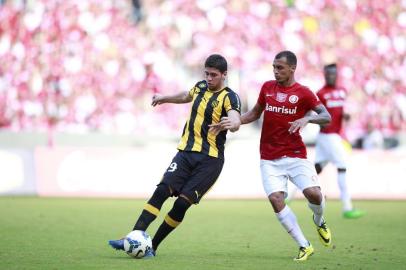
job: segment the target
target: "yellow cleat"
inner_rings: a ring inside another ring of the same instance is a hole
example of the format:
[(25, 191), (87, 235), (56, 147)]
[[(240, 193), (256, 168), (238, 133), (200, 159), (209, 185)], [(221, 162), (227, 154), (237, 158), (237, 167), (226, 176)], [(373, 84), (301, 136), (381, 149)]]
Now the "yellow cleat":
[(327, 247), (331, 245), (331, 232), (327, 225), (325, 221), (323, 221), (323, 223), (319, 226), (317, 226), (317, 230), (319, 237), (320, 240), (323, 245)]
[(310, 243), (310, 246), (306, 247), (301, 247), (299, 248), (299, 252), (297, 256), (297, 257), (294, 258), (294, 261), (304, 261), (308, 259), (314, 252), (314, 249), (312, 245)]

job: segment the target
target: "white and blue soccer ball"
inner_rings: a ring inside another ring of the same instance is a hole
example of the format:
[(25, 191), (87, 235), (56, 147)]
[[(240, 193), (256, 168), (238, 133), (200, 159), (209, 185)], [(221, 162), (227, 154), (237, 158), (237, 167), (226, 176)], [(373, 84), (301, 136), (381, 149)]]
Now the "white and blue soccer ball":
[(127, 254), (132, 257), (137, 258), (141, 258), (145, 256), (146, 251), (152, 248), (152, 242), (151, 238), (145, 231), (135, 230), (126, 235), (126, 236), (124, 240), (124, 249)]

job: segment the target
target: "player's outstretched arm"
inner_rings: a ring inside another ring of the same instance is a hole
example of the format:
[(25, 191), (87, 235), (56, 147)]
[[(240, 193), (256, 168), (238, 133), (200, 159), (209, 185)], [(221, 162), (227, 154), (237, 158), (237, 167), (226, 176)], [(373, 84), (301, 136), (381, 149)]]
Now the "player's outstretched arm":
[(331, 116), (324, 105), (322, 104), (321, 104), (312, 109), (318, 114), (308, 116), (309, 118), (309, 123), (312, 123), (321, 125), (325, 125), (330, 123), (331, 121)]
[(152, 100), (151, 105), (154, 106), (166, 103), (174, 103), (178, 104), (191, 102), (193, 98), (190, 96), (188, 92), (181, 92), (179, 93), (174, 95), (170, 95), (166, 96), (165, 95), (155, 94), (152, 98)]
[(251, 110), (245, 113), (241, 116), (241, 124), (247, 124), (255, 121), (259, 119), (263, 111), (263, 107), (257, 103)]
[(239, 130), (240, 124), (241, 126), (240, 114), (238, 111), (234, 110), (229, 110), (227, 114), (229, 115), (227, 117), (223, 117), (220, 122), (223, 129), (227, 129), (231, 131), (231, 132), (235, 132)]
[(211, 124), (209, 126), (209, 132), (211, 132), (217, 135), (222, 131), (227, 129), (231, 131), (231, 132), (235, 132), (239, 130), (240, 124), (241, 126), (240, 114), (238, 111), (234, 110), (229, 110), (226, 117), (222, 117), (220, 122), (219, 123)]
[[(212, 132), (217, 135), (220, 131), (227, 129), (228, 129), (233, 132), (234, 132), (238, 130), (240, 125), (243, 124), (247, 124), (252, 122), (256, 120), (261, 116), (263, 109), (258, 103), (251, 110), (245, 113), (240, 117), (239, 113), (237, 111), (231, 110), (228, 112), (228, 116), (227, 117), (223, 117), (219, 123), (209, 125), (210, 129), (209, 128), (209, 132)], [(237, 115), (238, 116), (239, 123), (237, 128)]]
[(331, 121), (331, 117), (324, 105), (320, 104), (313, 109), (317, 114), (308, 114), (308, 113), (302, 118), (301, 118), (289, 123), (290, 124), (289, 133), (294, 133), (299, 130), (300, 130), (305, 127), (308, 123), (312, 123), (320, 125), (325, 125), (330, 123)]

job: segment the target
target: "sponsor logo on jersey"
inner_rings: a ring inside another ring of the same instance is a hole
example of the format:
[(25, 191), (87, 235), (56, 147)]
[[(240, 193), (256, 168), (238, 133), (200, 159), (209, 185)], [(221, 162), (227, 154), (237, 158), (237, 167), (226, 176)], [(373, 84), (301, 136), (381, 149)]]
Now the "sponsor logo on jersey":
[(289, 102), (293, 104), (297, 103), (299, 99), (298, 96), (295, 95), (291, 95), (289, 98)]
[(342, 98), (346, 98), (346, 92), (343, 90), (337, 90), (333, 91), (329, 93), (327, 93), (323, 95), (324, 99), (337, 98), (335, 99)]
[(270, 112), (274, 112), (283, 114), (287, 114), (291, 115), (296, 114), (297, 110), (297, 106), (293, 108), (288, 108), (284, 106), (280, 107), (276, 106), (272, 106), (268, 104), (266, 104), (266, 106), (265, 110)]
[(343, 107), (344, 105), (344, 101), (342, 100), (327, 100), (326, 105), (327, 109), (328, 108)]
[(276, 98), (277, 101), (280, 102), (285, 102), (287, 97), (287, 94), (278, 92)]

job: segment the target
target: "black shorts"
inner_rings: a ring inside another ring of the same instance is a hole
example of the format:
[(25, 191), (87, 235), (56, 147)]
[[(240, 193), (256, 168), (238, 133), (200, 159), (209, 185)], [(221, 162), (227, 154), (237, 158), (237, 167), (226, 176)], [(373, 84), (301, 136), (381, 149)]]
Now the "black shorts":
[(197, 204), (206, 192), (213, 186), (220, 174), (224, 163), (224, 158), (215, 158), (198, 152), (182, 151), (178, 151), (164, 175), (160, 184), (167, 184), (173, 191), (173, 196), (177, 196), (183, 194), (193, 202)]

